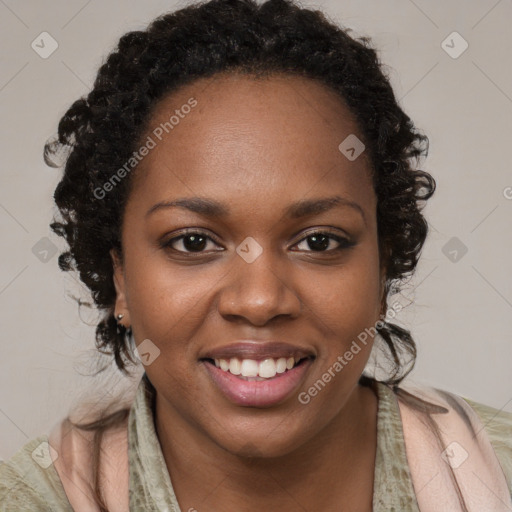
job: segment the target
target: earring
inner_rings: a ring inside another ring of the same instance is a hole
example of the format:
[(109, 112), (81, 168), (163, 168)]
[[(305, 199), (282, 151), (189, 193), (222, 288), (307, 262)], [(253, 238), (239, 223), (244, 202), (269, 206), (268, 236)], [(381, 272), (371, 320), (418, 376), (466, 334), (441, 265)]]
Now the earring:
[(117, 334), (121, 334), (121, 332), (120, 327), (124, 327), (121, 323), (122, 318), (123, 320), (124, 314), (119, 314), (115, 315), (117, 326), (116, 331), (117, 329)]

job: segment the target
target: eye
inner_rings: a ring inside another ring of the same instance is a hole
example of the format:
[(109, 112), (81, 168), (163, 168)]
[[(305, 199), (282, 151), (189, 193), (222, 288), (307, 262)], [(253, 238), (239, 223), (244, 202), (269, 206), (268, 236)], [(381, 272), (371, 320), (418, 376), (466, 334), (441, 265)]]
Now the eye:
[[(209, 241), (217, 245), (211, 237), (200, 231), (189, 231), (181, 235), (168, 240), (160, 244), (164, 248), (170, 248), (178, 252), (185, 253), (200, 253), (205, 251)], [(186, 250), (179, 249), (175, 246), (180, 246)]]
[[(300, 250), (318, 252), (336, 252), (353, 246), (356, 244), (350, 241), (346, 238), (339, 235), (324, 231), (311, 232), (296, 245)], [(210, 241), (213, 245), (219, 246), (212, 238), (205, 233), (200, 231), (189, 231), (161, 243), (161, 248), (169, 248), (180, 253), (198, 253), (207, 252), (208, 244)], [(332, 245), (333, 241), (337, 243), (338, 247), (328, 248)], [(300, 248), (300, 244), (306, 244), (307, 247)]]
[[(317, 231), (310, 233), (299, 242), (298, 246), (301, 244), (305, 244), (309, 246), (302, 250), (317, 252), (336, 252), (353, 246), (356, 244), (350, 241), (346, 238), (335, 234), (323, 231)], [(338, 247), (328, 249), (333, 240), (338, 244)]]

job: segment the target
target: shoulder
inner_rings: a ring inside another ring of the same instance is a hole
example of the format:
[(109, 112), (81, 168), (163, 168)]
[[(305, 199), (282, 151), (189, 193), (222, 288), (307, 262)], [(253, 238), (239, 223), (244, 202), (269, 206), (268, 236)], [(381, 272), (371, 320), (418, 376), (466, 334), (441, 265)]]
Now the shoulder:
[(483, 425), (504, 472), (512, 494), (512, 413), (497, 409), (471, 400), (467, 398), (463, 397), (464, 399), (478, 415)]
[(36, 510), (41, 511), (71, 512), (72, 509), (67, 499), (59, 477), (53, 465), (47, 436), (43, 435), (29, 441), (21, 448), (7, 461), (0, 463), (0, 512), (15, 511), (23, 512)]

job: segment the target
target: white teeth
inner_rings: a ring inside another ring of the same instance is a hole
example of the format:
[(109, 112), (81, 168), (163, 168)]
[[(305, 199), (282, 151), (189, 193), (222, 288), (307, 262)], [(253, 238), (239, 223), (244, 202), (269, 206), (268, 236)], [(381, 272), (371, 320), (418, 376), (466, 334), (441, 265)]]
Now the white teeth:
[(228, 371), (234, 375), (245, 377), (270, 379), (276, 376), (276, 374), (283, 374), (286, 370), (290, 370), (300, 361), (300, 357), (295, 358), (291, 357), (287, 358), (282, 357), (278, 359), (270, 358), (260, 361), (249, 359), (240, 360), (232, 357), (229, 361), (225, 359), (214, 359), (214, 365), (224, 371)]
[(240, 375), (241, 371), (241, 364), (239, 360), (233, 357), (230, 361), (229, 366), (229, 370), (232, 374), (236, 375)]
[(249, 359), (244, 359), (241, 364), (241, 368), (240, 372), (242, 376), (247, 377), (254, 377), (258, 376), (259, 369), (259, 365), (257, 361)]
[(275, 376), (277, 372), (276, 371), (276, 363), (273, 359), (269, 358), (271, 359), (266, 359), (259, 364), (259, 376), (262, 377), (267, 378), (271, 378)]
[(284, 358), (279, 358), (277, 361), (276, 367), (276, 371), (277, 373), (281, 373), (285, 372), (287, 368), (286, 363), (286, 358), (282, 357)]

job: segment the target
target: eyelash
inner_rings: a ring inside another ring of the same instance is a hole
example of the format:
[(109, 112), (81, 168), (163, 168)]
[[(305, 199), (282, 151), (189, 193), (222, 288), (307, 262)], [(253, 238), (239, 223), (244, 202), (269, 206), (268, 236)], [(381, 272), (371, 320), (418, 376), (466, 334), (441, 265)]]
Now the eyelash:
[[(356, 244), (348, 240), (348, 239), (328, 231), (317, 230), (317, 231), (310, 232), (295, 244), (293, 245), (297, 245), (311, 237), (317, 235), (325, 235), (330, 239), (334, 240), (340, 244), (338, 248), (322, 251), (307, 251), (310, 252), (322, 254), (323, 253), (335, 253), (352, 247)], [(198, 235), (216, 243), (218, 243), (210, 236), (202, 231), (190, 230), (178, 236), (161, 243), (161, 247), (164, 249), (170, 249), (177, 253), (186, 254), (193, 254), (200, 255), (208, 251), (188, 251), (176, 250), (171, 246), (177, 241), (192, 235)]]

